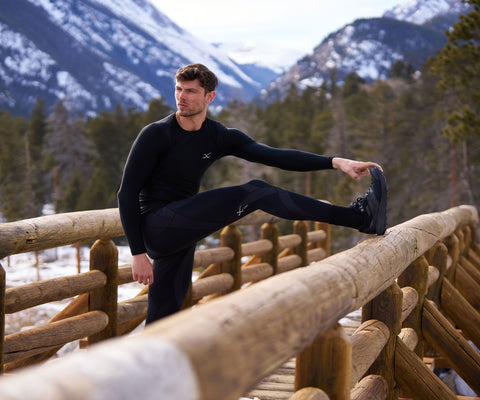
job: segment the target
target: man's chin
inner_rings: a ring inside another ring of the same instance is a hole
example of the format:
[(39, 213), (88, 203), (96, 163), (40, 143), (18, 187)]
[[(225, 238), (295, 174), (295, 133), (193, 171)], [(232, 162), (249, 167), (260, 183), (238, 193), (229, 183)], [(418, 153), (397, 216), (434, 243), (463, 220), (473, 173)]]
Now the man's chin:
[(178, 110), (177, 113), (179, 116), (184, 117), (192, 117), (201, 113), (198, 112), (188, 111), (187, 110), (183, 111), (182, 110)]

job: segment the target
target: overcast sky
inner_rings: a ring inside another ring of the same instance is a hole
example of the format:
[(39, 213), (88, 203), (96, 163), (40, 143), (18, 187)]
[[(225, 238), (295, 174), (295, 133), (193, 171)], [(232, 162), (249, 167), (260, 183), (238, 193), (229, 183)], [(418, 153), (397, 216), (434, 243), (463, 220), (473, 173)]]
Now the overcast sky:
[(171, 0), (150, 0), (162, 12), (180, 26), (196, 36), (208, 42), (257, 42), (270, 43), (276, 47), (293, 48), (305, 53), (311, 52), (326, 36), (358, 18), (379, 17), (387, 10), (398, 4), (404, 3), (405, 0), (269, 0), (238, 0), (234, 1), (222, 0), (183, 0), (179, 1)]

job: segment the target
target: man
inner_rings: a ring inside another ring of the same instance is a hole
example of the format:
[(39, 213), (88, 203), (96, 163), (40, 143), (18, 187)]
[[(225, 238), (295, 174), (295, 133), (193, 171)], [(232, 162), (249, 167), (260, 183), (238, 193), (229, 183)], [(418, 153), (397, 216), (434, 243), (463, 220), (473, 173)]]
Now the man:
[[(147, 324), (179, 310), (190, 285), (195, 246), (197, 241), (253, 211), (259, 209), (282, 218), (294, 220), (315, 220), (354, 228), (366, 233), (383, 234), (386, 228), (386, 211), (387, 187), (379, 165), (372, 162), (362, 162), (336, 157), (327, 157), (295, 150), (274, 148), (258, 143), (240, 131), (228, 128), (206, 117), (208, 105), (214, 100), (218, 79), (208, 68), (200, 64), (193, 64), (179, 69), (176, 75), (175, 97), (178, 111), (142, 129), (134, 143), (127, 160), (118, 196), (121, 219), (133, 257), (132, 266), (133, 278), (140, 283), (149, 285)], [(349, 207), (342, 207), (326, 203), (276, 187), (262, 181), (254, 180), (245, 184), (198, 193), (203, 174), (214, 161), (226, 155), (233, 155), (254, 162), (294, 171), (305, 171), (337, 168), (356, 179), (371, 173), (372, 184), (368, 192)], [(154, 261), (152, 265), (147, 255)]]

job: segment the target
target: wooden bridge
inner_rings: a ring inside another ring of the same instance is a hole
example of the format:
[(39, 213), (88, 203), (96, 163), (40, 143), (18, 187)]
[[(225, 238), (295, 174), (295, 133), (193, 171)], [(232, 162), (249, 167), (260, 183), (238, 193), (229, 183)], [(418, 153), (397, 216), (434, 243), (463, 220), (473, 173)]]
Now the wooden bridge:
[[(371, 237), (349, 250), (329, 256), (329, 227), (318, 223), (312, 232), (305, 222), (295, 221), (293, 234), (279, 237), (274, 217), (258, 212), (240, 220), (239, 224), (262, 224), (262, 240), (244, 244), (238, 227), (232, 225), (223, 230), (220, 248), (196, 251), (195, 266), (208, 266), (192, 286), (183, 311), (149, 326), (138, 334), (128, 335), (145, 317), (147, 295), (143, 292), (129, 301), (117, 303), (117, 285), (132, 281), (131, 266), (118, 266), (117, 250), (111, 239), (123, 235), (117, 209), (62, 214), (0, 225), (0, 259), (13, 254), (96, 240), (90, 251), (90, 272), (11, 288), (5, 287), (5, 270), (0, 266), (0, 332), (1, 336), (0, 363), (5, 376), (0, 377), (0, 399), (83, 399), (116, 399), (235, 400), (245, 395), (262, 399), (320, 400), (325, 399), (459, 399), (432, 371), (434, 367), (453, 368), (480, 397), (480, 355), (471, 344), (480, 348), (480, 248), (476, 239), (478, 213), (473, 206), (461, 206), (438, 213), (423, 215), (389, 229), (385, 236)], [(49, 302), (73, 297), (72, 302), (46, 325), (4, 336), (4, 315)], [(44, 362), (66, 343), (82, 338), (89, 343), (88, 349), (48, 362)], [(340, 324), (340, 319), (361, 308), (362, 324), (354, 331)], [(242, 265), (242, 258), (248, 256), (249, 261)]]

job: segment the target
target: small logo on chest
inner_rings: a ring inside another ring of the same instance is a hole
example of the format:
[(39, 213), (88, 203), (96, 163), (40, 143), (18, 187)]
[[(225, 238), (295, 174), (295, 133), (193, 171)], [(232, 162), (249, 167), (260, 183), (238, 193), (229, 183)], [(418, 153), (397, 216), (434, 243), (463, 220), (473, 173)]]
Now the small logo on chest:
[(212, 152), (207, 152), (209, 153), (204, 153), (202, 157), (202, 159), (210, 159), (212, 154)]

